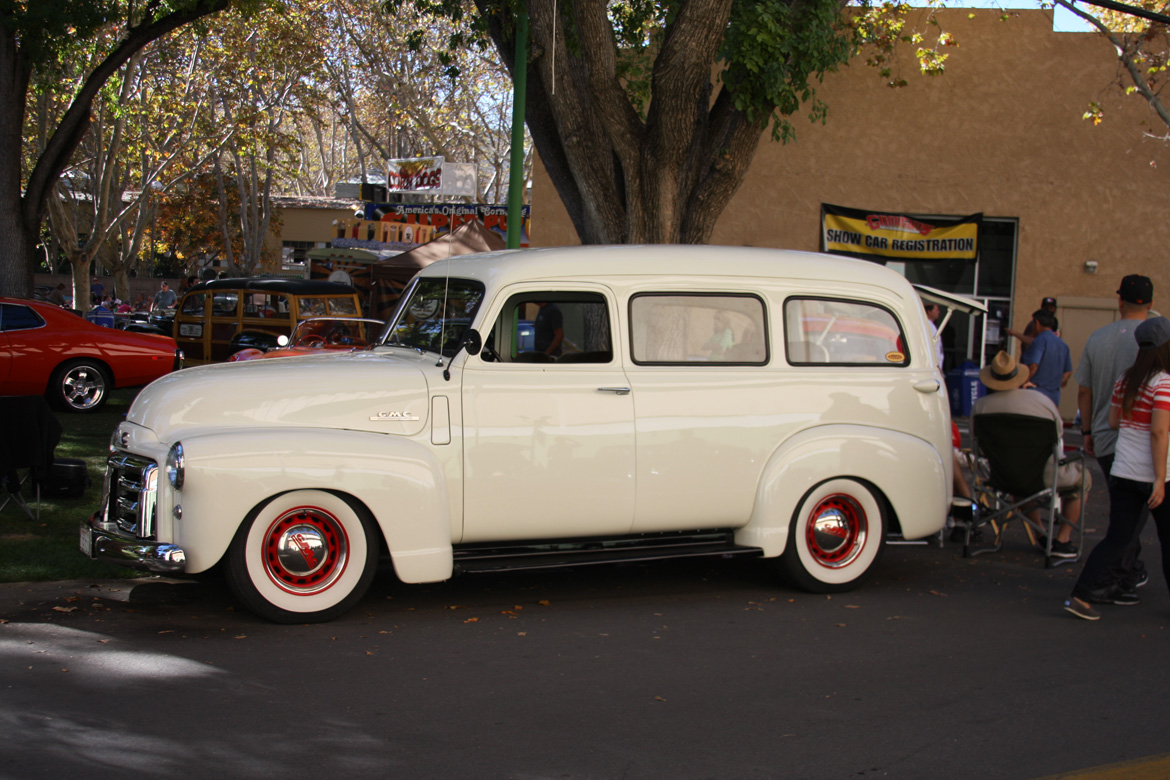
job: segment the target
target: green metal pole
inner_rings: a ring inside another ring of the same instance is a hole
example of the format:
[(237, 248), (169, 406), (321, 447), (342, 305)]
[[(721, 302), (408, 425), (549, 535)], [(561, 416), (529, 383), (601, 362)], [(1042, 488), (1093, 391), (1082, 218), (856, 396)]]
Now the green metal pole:
[(510, 163), (506, 244), (509, 249), (521, 247), (522, 225), (522, 209), (524, 190), (524, 123), (526, 94), (529, 18), (526, 10), (522, 10), (516, 21), (516, 49), (514, 71), (514, 88)]

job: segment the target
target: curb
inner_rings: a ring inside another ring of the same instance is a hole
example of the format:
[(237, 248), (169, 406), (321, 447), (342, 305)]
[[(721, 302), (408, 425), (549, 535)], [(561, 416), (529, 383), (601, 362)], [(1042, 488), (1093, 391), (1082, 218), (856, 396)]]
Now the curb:
[(20, 608), (48, 602), (61, 601), (78, 597), (93, 598), (129, 603), (157, 602), (175, 599), (177, 588), (195, 585), (195, 581), (160, 578), (80, 580), (8, 583), (0, 584), (0, 614)]

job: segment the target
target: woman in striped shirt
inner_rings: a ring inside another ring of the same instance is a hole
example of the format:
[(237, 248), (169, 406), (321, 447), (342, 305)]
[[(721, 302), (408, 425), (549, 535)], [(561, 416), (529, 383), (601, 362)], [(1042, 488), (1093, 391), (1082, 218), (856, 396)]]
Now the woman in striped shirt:
[(1105, 536), (1091, 552), (1069, 598), (1064, 605), (1067, 611), (1083, 619), (1096, 620), (1101, 616), (1091, 605), (1095, 603), (1138, 604), (1135, 593), (1115, 589), (1101, 589), (1098, 584), (1111, 565), (1121, 557), (1134, 534), (1143, 506), (1148, 507), (1156, 524), (1162, 552), (1164, 577), (1170, 585), (1170, 502), (1165, 502), (1170, 446), (1170, 321), (1162, 316), (1143, 321), (1134, 331), (1140, 349), (1133, 366), (1125, 371), (1114, 386), (1110, 412), (1110, 426), (1120, 429), (1109, 483), (1110, 505), (1109, 526)]

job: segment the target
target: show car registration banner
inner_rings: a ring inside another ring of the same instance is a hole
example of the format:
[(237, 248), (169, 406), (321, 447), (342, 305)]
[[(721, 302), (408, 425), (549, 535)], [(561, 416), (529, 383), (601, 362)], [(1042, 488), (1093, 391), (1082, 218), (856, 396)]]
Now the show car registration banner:
[(982, 214), (938, 220), (946, 224), (938, 225), (903, 214), (861, 210), (822, 204), (822, 251), (912, 260), (975, 260), (977, 252), (977, 237)]

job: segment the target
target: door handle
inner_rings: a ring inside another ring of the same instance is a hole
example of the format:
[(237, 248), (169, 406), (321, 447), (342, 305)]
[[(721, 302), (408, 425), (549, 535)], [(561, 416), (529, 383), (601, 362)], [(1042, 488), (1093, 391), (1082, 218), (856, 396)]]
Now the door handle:
[(934, 379), (927, 380), (922, 380), (914, 384), (914, 389), (922, 393), (933, 393), (938, 391), (941, 386), (938, 380)]
[(618, 395), (628, 395), (631, 391), (629, 387), (601, 387), (597, 389), (602, 392), (612, 392)]

